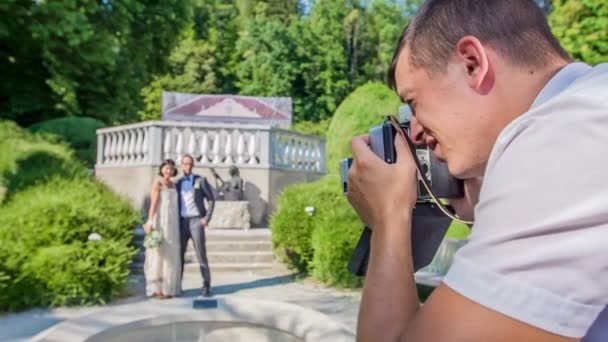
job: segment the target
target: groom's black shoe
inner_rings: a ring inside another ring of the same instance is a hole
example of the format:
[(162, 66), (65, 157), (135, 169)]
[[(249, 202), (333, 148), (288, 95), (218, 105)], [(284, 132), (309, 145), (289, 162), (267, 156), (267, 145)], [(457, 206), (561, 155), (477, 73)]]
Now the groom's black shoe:
[(209, 286), (204, 286), (202, 290), (202, 296), (205, 297), (211, 297), (211, 293), (210, 288)]

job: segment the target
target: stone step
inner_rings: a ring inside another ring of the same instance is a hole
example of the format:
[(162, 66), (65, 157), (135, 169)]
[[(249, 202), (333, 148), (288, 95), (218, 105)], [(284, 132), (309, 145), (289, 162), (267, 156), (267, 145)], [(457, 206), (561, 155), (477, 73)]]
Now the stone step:
[[(240, 241), (271, 241), (271, 231), (267, 228), (253, 228), (248, 230), (234, 229), (236, 230), (218, 229), (210, 229), (206, 230), (206, 238), (207, 242), (222, 241), (229, 241), (233, 242)], [(136, 228), (134, 232), (134, 243), (140, 247), (145, 235), (143, 228)]]
[[(230, 263), (247, 263), (270, 262), (274, 261), (274, 254), (270, 251), (249, 251), (241, 252), (237, 251), (233, 252), (228, 252), (224, 251), (222, 252), (208, 252), (207, 256), (210, 263), (219, 263), (223, 262)], [(194, 250), (191, 249), (186, 252), (185, 259), (185, 263), (198, 263), (198, 261)], [(134, 257), (134, 262), (143, 262), (145, 259), (145, 253), (142, 251)]]
[[(236, 272), (257, 271), (268, 270), (277, 267), (277, 263), (271, 262), (262, 262), (258, 263), (211, 263), (210, 266), (211, 272)], [(184, 273), (200, 273), (200, 269), (197, 263), (186, 263)], [(132, 272), (136, 274), (143, 274), (143, 262), (134, 262), (131, 267)]]
[[(236, 272), (257, 271), (271, 269), (277, 265), (271, 262), (261, 262), (259, 263), (211, 263), (210, 266), (211, 272)], [(200, 273), (200, 269), (198, 263), (190, 263), (185, 265), (185, 269), (184, 272), (189, 273)]]
[[(274, 261), (274, 256), (272, 252), (214, 252), (210, 253), (207, 253), (208, 260), (210, 264), (217, 263), (259, 263), (270, 262)], [(196, 255), (194, 251), (186, 252), (185, 261), (187, 263), (198, 263)]]
[[(220, 252), (229, 251), (242, 252), (249, 251), (253, 252), (260, 251), (272, 251), (272, 242), (265, 240), (253, 240), (251, 241), (206, 241), (206, 247), (208, 252)], [(143, 241), (135, 242), (135, 247), (142, 249), (143, 247)], [(191, 240), (188, 245), (188, 250), (193, 249)]]

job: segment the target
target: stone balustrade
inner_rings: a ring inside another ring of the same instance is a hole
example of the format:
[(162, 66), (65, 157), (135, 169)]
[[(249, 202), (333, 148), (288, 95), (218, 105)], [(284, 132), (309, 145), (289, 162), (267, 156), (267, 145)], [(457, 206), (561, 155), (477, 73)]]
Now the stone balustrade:
[(195, 157), (201, 166), (212, 166), (231, 165), (266, 168), (291, 169), (325, 173), (325, 139), (267, 126), (219, 124), (207, 123), (208, 124), (159, 121), (149, 121), (136, 124), (119, 126), (97, 130), (97, 167), (158, 165), (165, 159), (172, 158), (178, 163), (186, 153)]

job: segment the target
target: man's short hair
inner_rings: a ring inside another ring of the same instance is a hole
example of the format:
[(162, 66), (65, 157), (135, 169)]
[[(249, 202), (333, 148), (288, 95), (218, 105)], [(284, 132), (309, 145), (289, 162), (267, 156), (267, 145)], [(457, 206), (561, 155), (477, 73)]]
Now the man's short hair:
[(421, 6), (419, 10), (401, 34), (388, 76), (389, 85), (395, 90), (395, 71), (400, 52), (407, 46), (410, 51), (410, 62), (413, 67), (422, 67), (431, 72), (443, 72), (454, 51), (455, 46), (462, 37), (469, 35), (476, 37), (484, 44), (489, 45), (516, 66), (528, 67), (544, 66), (551, 58), (560, 57), (570, 61), (569, 56), (552, 33), (544, 13), (533, 0), (427, 0)]
[(192, 155), (188, 154), (184, 154), (182, 158), (182, 162), (185, 158), (189, 158), (191, 161), (194, 166), (194, 164), (195, 161)]

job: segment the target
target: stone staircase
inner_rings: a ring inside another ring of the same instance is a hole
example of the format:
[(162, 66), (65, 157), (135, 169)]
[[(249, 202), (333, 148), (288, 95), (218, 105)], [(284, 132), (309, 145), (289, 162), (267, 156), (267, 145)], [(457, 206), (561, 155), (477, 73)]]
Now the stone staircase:
[[(206, 230), (206, 236), (207, 256), (209, 261), (211, 272), (263, 271), (276, 268), (279, 264), (275, 260), (272, 248), (271, 234), (269, 228), (253, 228), (248, 230), (242, 230), (210, 229)], [(143, 273), (144, 255), (143, 241), (144, 233), (143, 229), (139, 227), (135, 230), (134, 243), (140, 250), (135, 257), (131, 268), (134, 273)], [(190, 240), (185, 258), (185, 273), (192, 272), (200, 274), (198, 263), (194, 249)]]

